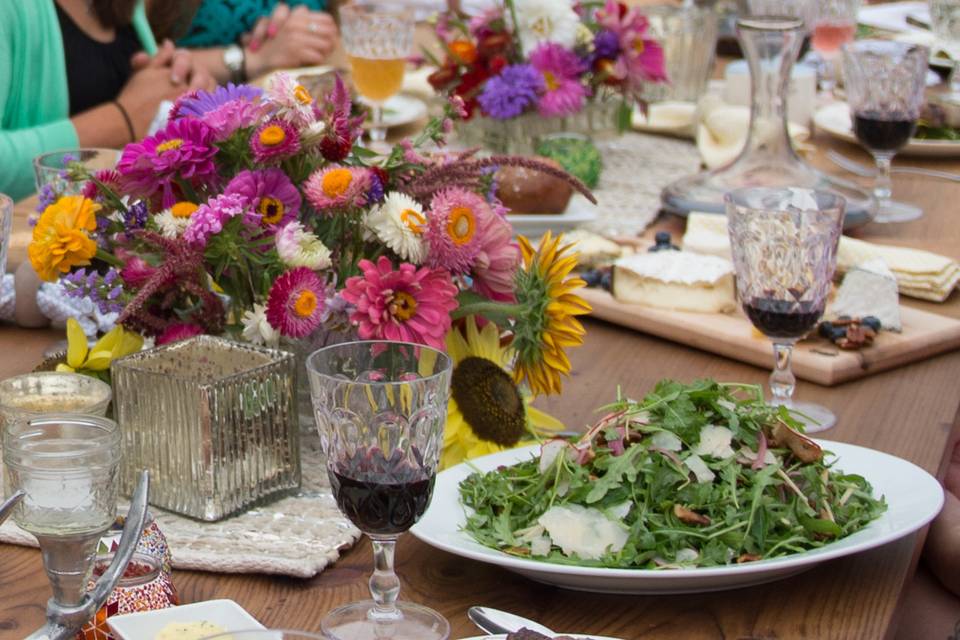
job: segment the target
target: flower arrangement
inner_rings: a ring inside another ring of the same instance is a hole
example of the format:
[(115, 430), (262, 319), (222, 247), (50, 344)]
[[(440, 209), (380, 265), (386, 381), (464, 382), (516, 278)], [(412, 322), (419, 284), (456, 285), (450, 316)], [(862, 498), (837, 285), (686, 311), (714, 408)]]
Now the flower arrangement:
[[(231, 85), (189, 95), (175, 103), (165, 129), (125, 148), (115, 169), (75, 176), (87, 179), (82, 195), (53, 198), (36, 221), (28, 257), (42, 280), (59, 282), (68, 296), (88, 299), (104, 313), (113, 313), (123, 330), (110, 336), (110, 347), (95, 347), (88, 358), (78, 335), (71, 335), (70, 368), (102, 372), (106, 352), (139, 344), (138, 333), (160, 345), (204, 333), (226, 335), (262, 345), (303, 339), (325, 330), (363, 339), (406, 341), (464, 352), (474, 333), (499, 346), (489, 365), (504, 373), (491, 390), (489, 377), (469, 377), (478, 397), (520, 402), (511, 410), (527, 433), (537, 412), (526, 410), (530, 396), (558, 392), (571, 364), (563, 351), (581, 342), (583, 329), (576, 317), (590, 310), (573, 292), (583, 281), (568, 275), (575, 260), (557, 238), (548, 237), (536, 248), (523, 238), (517, 243), (493, 187), (495, 169), (505, 165), (529, 166), (567, 180), (591, 199), (586, 187), (566, 173), (533, 159), (440, 152), (452, 119), (464, 116), (464, 102), (455, 96), (416, 139), (403, 141), (383, 156), (358, 145), (362, 121), (339, 78), (328, 95), (316, 100), (305, 88), (280, 73), (267, 89)], [(495, 419), (477, 410), (459, 414), (470, 427)], [(514, 445), (522, 434), (485, 438), (496, 447)], [(504, 395), (504, 379), (514, 391)], [(67, 170), (86, 171), (78, 163)]]
[(436, 25), (436, 34), (446, 54), (444, 61), (432, 60), (439, 68), (428, 79), (437, 91), (462, 97), (469, 117), (478, 110), (487, 117), (506, 121), (533, 112), (548, 118), (570, 116), (580, 112), (589, 100), (608, 95), (620, 95), (621, 101), (617, 119), (620, 129), (628, 128), (633, 103), (637, 101), (644, 83), (666, 82), (663, 48), (647, 34), (648, 20), (637, 10), (614, 0), (603, 3), (582, 3), (569, 0), (503, 0), (501, 5), (468, 20), (450, 12), (439, 15)]

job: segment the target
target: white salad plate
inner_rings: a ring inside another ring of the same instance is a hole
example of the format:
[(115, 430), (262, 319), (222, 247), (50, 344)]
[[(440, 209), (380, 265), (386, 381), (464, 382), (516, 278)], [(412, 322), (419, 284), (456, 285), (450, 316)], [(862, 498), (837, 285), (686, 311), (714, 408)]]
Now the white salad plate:
[(865, 477), (872, 485), (875, 497), (885, 496), (888, 510), (865, 528), (847, 537), (817, 549), (783, 557), (729, 566), (672, 570), (621, 569), (563, 565), (516, 557), (482, 545), (462, 530), (467, 518), (459, 499), (459, 483), (476, 470), (491, 471), (503, 465), (512, 465), (539, 455), (539, 444), (485, 456), (438, 473), (431, 505), (420, 522), (411, 529), (414, 535), (431, 546), (467, 558), (500, 566), (536, 581), (576, 590), (626, 594), (666, 594), (717, 591), (774, 581), (809, 569), (825, 561), (858, 553), (895, 541), (923, 527), (939, 513), (943, 503), (943, 491), (938, 481), (916, 465), (891, 455), (851, 444), (821, 441), (821, 445), (837, 457), (835, 469)]
[[(558, 633), (558, 635), (577, 640), (620, 640), (620, 639), (604, 636), (581, 634)], [(506, 640), (507, 635), (503, 634), (498, 634), (494, 635), (475, 636), (467, 638), (463, 638), (460, 640)]]
[[(834, 102), (816, 111), (814, 115), (814, 122), (817, 129), (824, 131), (834, 137), (855, 144), (859, 144), (852, 129), (852, 122), (847, 104), (843, 102)], [(960, 141), (942, 140), (922, 140), (913, 138), (898, 154), (922, 157), (953, 157), (960, 156)]]
[(172, 623), (184, 623), (205, 621), (216, 625), (228, 632), (257, 629), (262, 630), (266, 628), (238, 604), (230, 599), (221, 599), (201, 602), (162, 609), (111, 617), (107, 619), (107, 623), (113, 633), (121, 640), (153, 640), (162, 629)]
[(508, 214), (507, 219), (511, 224), (516, 235), (523, 235), (532, 239), (541, 237), (548, 230), (557, 233), (571, 230), (596, 220), (597, 216), (596, 206), (591, 203), (582, 195), (575, 193), (572, 197), (566, 210), (560, 214)]
[[(383, 104), (383, 125), (388, 128), (403, 126), (415, 123), (427, 115), (427, 105), (422, 99), (401, 93), (390, 98)], [(373, 125), (369, 119), (364, 121), (364, 127), (369, 128)], [(360, 96), (359, 102), (370, 105)]]

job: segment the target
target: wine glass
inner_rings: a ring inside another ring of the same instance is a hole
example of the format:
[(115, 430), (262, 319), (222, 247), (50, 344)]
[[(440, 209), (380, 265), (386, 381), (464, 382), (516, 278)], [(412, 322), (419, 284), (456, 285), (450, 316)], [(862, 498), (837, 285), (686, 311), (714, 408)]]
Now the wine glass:
[(368, 640), (390, 638), (397, 640), (444, 640), (449, 634), (449, 623), (438, 613), (421, 605), (396, 601), (401, 585), (393, 569), (396, 539), (421, 517), (430, 501), (443, 438), (452, 365), (451, 359), (444, 353), (421, 345), (383, 341), (360, 341), (330, 346), (312, 353), (307, 360), (312, 399), (331, 485), (340, 510), (372, 540), (375, 570), (368, 584), (373, 600), (357, 602), (332, 610), (322, 621), (322, 631), (333, 640)]
[(816, 10), (811, 31), (811, 47), (820, 56), (821, 86), (824, 92), (832, 94), (836, 81), (836, 62), (841, 54), (841, 47), (854, 40), (860, 0), (820, 0), (815, 4)]
[(386, 101), (401, 90), (406, 60), (412, 49), (415, 22), (413, 12), (402, 6), (383, 3), (374, 4), (347, 5), (340, 9), (341, 29), (344, 47), (351, 65), (353, 82), (358, 92), (372, 107), (372, 124), (369, 135), (373, 142), (383, 142), (387, 136), (383, 120), (383, 107)]
[(836, 265), (836, 254), (843, 223), (846, 200), (832, 193), (792, 187), (782, 188), (750, 187), (729, 192), (725, 197), (729, 232), (736, 273), (738, 296), (743, 308), (753, 325), (773, 341), (775, 368), (770, 378), (773, 405), (787, 407), (809, 432), (823, 431), (834, 425), (837, 419), (830, 410), (819, 405), (791, 400), (797, 382), (790, 367), (793, 345), (816, 326), (825, 308)]
[(844, 46), (844, 69), (847, 97), (856, 137), (873, 155), (879, 170), (873, 191), (880, 205), (874, 221), (884, 223), (914, 220), (922, 216), (922, 210), (916, 206), (891, 200), (892, 190), (890, 172), (893, 156), (912, 138), (924, 99), (925, 79), (928, 65), (929, 53), (925, 47), (914, 44), (875, 40), (863, 40)]
[(949, 92), (939, 98), (960, 106), (960, 0), (930, 0), (929, 5), (932, 29), (937, 39), (938, 44), (944, 48), (954, 63), (949, 82)]
[(59, 414), (44, 414), (27, 420), (12, 421), (4, 427), (3, 456), (5, 467), (5, 488), (7, 495), (22, 489), (25, 495), (12, 514), (17, 525), (37, 537), (42, 552), (44, 566), (53, 589), (53, 601), (64, 607), (78, 607), (83, 599), (93, 567), (97, 546), (101, 537), (116, 520), (117, 473), (121, 452), (121, 434), (115, 422), (99, 416)]
[(208, 636), (200, 640), (329, 640), (323, 636), (311, 633), (300, 631), (272, 629), (268, 630), (260, 629), (252, 629), (250, 630), (234, 631)]

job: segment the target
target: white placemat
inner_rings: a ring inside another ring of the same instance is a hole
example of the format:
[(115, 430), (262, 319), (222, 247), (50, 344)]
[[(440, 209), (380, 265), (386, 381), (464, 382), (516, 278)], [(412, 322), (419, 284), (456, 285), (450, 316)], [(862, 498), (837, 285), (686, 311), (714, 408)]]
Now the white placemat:
[[(304, 578), (313, 577), (338, 559), (342, 551), (351, 547), (361, 534), (339, 511), (331, 493), (317, 435), (304, 435), (302, 445), (302, 488), (299, 495), (284, 498), (216, 523), (204, 523), (157, 509), (151, 509), (170, 546), (174, 568), (226, 573), (253, 573), (285, 575)], [(9, 520), (0, 527), (0, 542), (37, 547), (35, 538)]]

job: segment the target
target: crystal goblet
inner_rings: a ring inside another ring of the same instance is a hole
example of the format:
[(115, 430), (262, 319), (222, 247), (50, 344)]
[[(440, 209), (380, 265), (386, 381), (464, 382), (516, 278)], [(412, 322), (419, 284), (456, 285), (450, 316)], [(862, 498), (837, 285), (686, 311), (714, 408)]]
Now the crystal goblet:
[(371, 640), (388, 637), (397, 640), (444, 640), (449, 634), (449, 623), (437, 612), (414, 603), (396, 601), (401, 587), (393, 568), (396, 539), (417, 521), (429, 505), (442, 444), (453, 361), (446, 354), (426, 346), (386, 341), (359, 341), (330, 346), (314, 352), (307, 361), (314, 411), (327, 463), (328, 475), (340, 510), (372, 540), (375, 568), (369, 583), (372, 600), (353, 603), (331, 611), (322, 622), (322, 631), (334, 640)]
[(806, 189), (753, 187), (732, 191), (725, 196), (731, 245), (735, 265), (738, 295), (745, 312), (755, 327), (772, 340), (776, 366), (770, 378), (772, 404), (787, 407), (809, 432), (822, 431), (834, 425), (836, 418), (830, 410), (819, 405), (791, 400), (797, 382), (791, 370), (791, 357), (794, 344), (816, 326), (825, 308), (836, 266), (837, 249), (842, 229), (845, 207), (843, 198), (834, 194)]
[(960, 105), (960, 0), (930, 0), (929, 5), (932, 29), (938, 45), (944, 48), (954, 62), (949, 81), (949, 91), (941, 98), (953, 105)]

